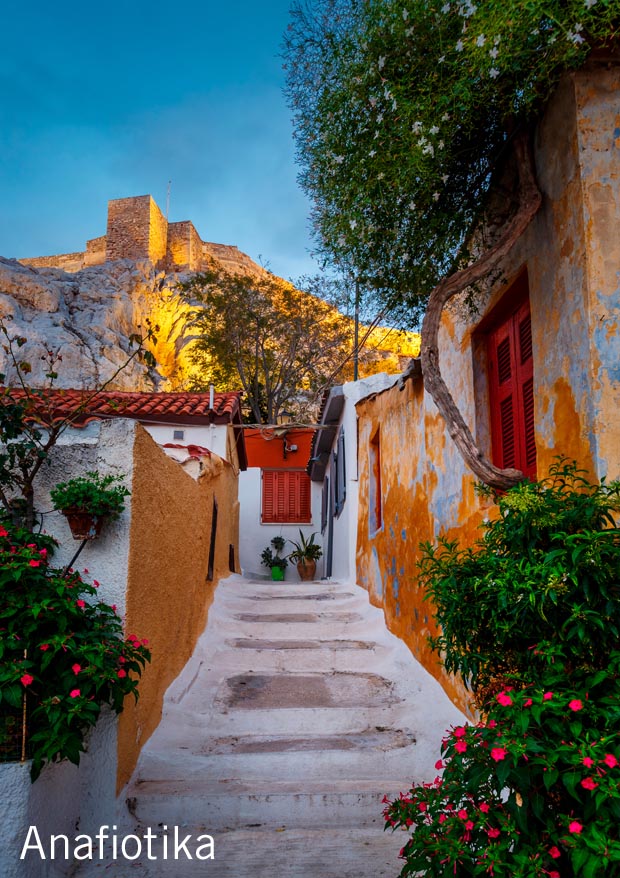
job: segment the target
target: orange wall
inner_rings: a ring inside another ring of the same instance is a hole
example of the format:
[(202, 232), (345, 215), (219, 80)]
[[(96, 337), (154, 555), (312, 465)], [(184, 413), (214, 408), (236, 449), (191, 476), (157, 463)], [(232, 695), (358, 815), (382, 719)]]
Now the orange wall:
[[(273, 428), (266, 428), (262, 430), (245, 430), (245, 441), (249, 467), (276, 468), (305, 469), (310, 458), (310, 450), (314, 429), (293, 429), (287, 432), (285, 436), (275, 434)], [(297, 445), (298, 450), (294, 452), (289, 452), (284, 457), (284, 437), (288, 446)]]

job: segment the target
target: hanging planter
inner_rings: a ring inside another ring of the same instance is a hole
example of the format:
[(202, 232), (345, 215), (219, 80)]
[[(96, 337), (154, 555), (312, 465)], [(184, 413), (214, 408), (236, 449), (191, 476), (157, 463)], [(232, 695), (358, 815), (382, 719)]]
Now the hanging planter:
[(96, 515), (86, 510), (76, 507), (71, 507), (60, 511), (66, 518), (72, 533), (73, 538), (77, 540), (92, 540), (98, 537), (108, 516)]
[(51, 498), (55, 508), (65, 514), (75, 540), (95, 540), (99, 535), (104, 523), (109, 519), (118, 518), (124, 506), (124, 499), (130, 492), (118, 483), (122, 477), (111, 475), (102, 476), (96, 472), (89, 472), (85, 475), (57, 485), (51, 492)]

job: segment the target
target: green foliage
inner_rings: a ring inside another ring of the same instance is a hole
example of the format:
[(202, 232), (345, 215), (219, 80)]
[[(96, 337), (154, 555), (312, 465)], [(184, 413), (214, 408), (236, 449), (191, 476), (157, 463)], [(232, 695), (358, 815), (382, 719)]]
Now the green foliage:
[(498, 498), (498, 515), (484, 525), (484, 536), (473, 549), (459, 550), (455, 544), (444, 542), (438, 550), (428, 546), (421, 567), (427, 593), (437, 606), (436, 618), (443, 630), (433, 645), (441, 651), (446, 668), (465, 674), (483, 712), (483, 722), (454, 728), (444, 741), (437, 769), (444, 771), (434, 782), (416, 786), (385, 808), (387, 827), (411, 829), (412, 834), (401, 853), (405, 861), (402, 876), (494, 876), (498, 878), (618, 878), (620, 874), (620, 654), (618, 647), (620, 618), (620, 533), (613, 518), (620, 506), (620, 484), (590, 484), (574, 464), (560, 459), (540, 483), (523, 483)]
[(620, 507), (620, 483), (590, 485), (575, 465), (561, 460), (550, 469), (549, 477), (537, 483), (524, 482), (498, 498), (499, 514), (484, 524), (484, 537), (471, 548), (461, 549), (453, 542), (442, 541), (437, 549), (427, 544), (421, 566), (421, 581), (436, 609), (434, 614), (441, 632), (432, 645), (441, 652), (446, 669), (460, 673), (474, 691), (507, 673), (534, 674), (547, 649), (563, 648), (571, 667), (603, 668), (620, 637), (620, 532), (615, 526), (613, 514)]
[(620, 8), (618, 0), (430, 0), (317, 0), (295, 3), (285, 46), (289, 98), (294, 117), (302, 185), (314, 201), (313, 220), (319, 250), (327, 259), (370, 282), (385, 303), (400, 301), (416, 312), (441, 277), (468, 259), (465, 243), (505, 159), (510, 139), (518, 128), (531, 125), (545, 105), (564, 71), (582, 66), (593, 46), (611, 45), (619, 30)]
[(288, 561), (286, 557), (281, 557), (280, 553), (283, 551), (286, 540), (281, 536), (275, 536), (271, 541), (271, 547), (266, 547), (261, 554), (261, 564), (270, 568), (279, 567), (282, 571), (286, 568)]
[(250, 418), (256, 423), (275, 424), (285, 410), (302, 417), (305, 405), (316, 397), (322, 387), (341, 367), (350, 350), (351, 325), (332, 305), (270, 274), (243, 275), (214, 270), (195, 275), (179, 287), (188, 303), (194, 307), (190, 330), (198, 339), (195, 346), (195, 360), (204, 374), (203, 390), (210, 383), (230, 389), (243, 388)]
[(0, 707), (21, 714), (24, 694), (27, 698), (29, 743), (33, 761), (31, 778), (36, 779), (45, 763), (66, 758), (77, 764), (84, 749), (85, 734), (96, 722), (103, 705), (109, 704), (118, 714), (127, 695), (132, 694), (137, 698), (137, 679), (150, 656), (145, 639), (141, 643), (133, 633), (123, 640), (121, 620), (114, 607), (97, 600), (97, 582), (92, 585), (83, 581), (77, 572), (64, 573), (48, 565), (53, 546), (52, 539), (4, 524), (0, 529), (0, 630)]
[(73, 508), (79, 509), (96, 516), (107, 516), (113, 519), (118, 518), (124, 507), (124, 498), (131, 494), (122, 484), (122, 476), (110, 474), (103, 476), (94, 470), (81, 476), (55, 486), (50, 495), (55, 509), (63, 511)]
[(406, 861), (401, 876), (424, 875), (428, 878), (492, 875), (496, 878), (616, 878), (620, 873), (620, 651), (614, 650), (609, 656), (608, 666), (598, 672), (576, 671), (558, 654), (547, 654), (547, 664), (533, 684), (500, 691), (487, 709), (484, 722), (453, 728), (442, 746), (442, 758), (435, 766), (444, 773), (433, 782), (415, 787), (385, 808), (386, 827), (408, 829), (413, 833), (400, 854)]
[(304, 535), (301, 529), (299, 529), (300, 538), (299, 542), (292, 540), (288, 540), (296, 548), (288, 556), (291, 561), (295, 563), (302, 561), (317, 561), (323, 554), (320, 546), (315, 543), (316, 532), (313, 532), (307, 539)]

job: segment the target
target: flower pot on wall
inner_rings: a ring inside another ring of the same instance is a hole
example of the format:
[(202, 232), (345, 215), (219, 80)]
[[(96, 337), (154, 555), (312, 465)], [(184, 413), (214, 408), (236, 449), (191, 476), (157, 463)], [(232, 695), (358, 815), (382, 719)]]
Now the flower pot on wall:
[(297, 562), (297, 568), (301, 581), (309, 581), (314, 580), (316, 572), (316, 561), (312, 560), (304, 559)]
[(271, 577), (273, 581), (283, 581), (285, 576), (285, 572), (283, 568), (278, 566), (271, 567)]
[(76, 507), (72, 507), (61, 511), (66, 517), (74, 539), (79, 540), (90, 540), (95, 539), (99, 536), (106, 517), (100, 515), (98, 516)]

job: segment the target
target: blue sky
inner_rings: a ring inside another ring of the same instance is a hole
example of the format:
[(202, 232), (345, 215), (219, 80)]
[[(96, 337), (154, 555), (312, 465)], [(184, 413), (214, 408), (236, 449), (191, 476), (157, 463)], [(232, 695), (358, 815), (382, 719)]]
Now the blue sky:
[(288, 20), (289, 0), (161, 3), (142, 0), (90, 4), (73, 0), (22, 2), (7, 0), (3, 13), (3, 50), (0, 54), (0, 256), (21, 257), (81, 250), (86, 239), (105, 233), (107, 199), (150, 193), (165, 211), (167, 184), (171, 179), (170, 221), (192, 219), (202, 239), (237, 245), (255, 259), (261, 256), (278, 275), (293, 277), (318, 270), (309, 255), (308, 202), (297, 186), (289, 111), (282, 96), (283, 73), (278, 55)]

